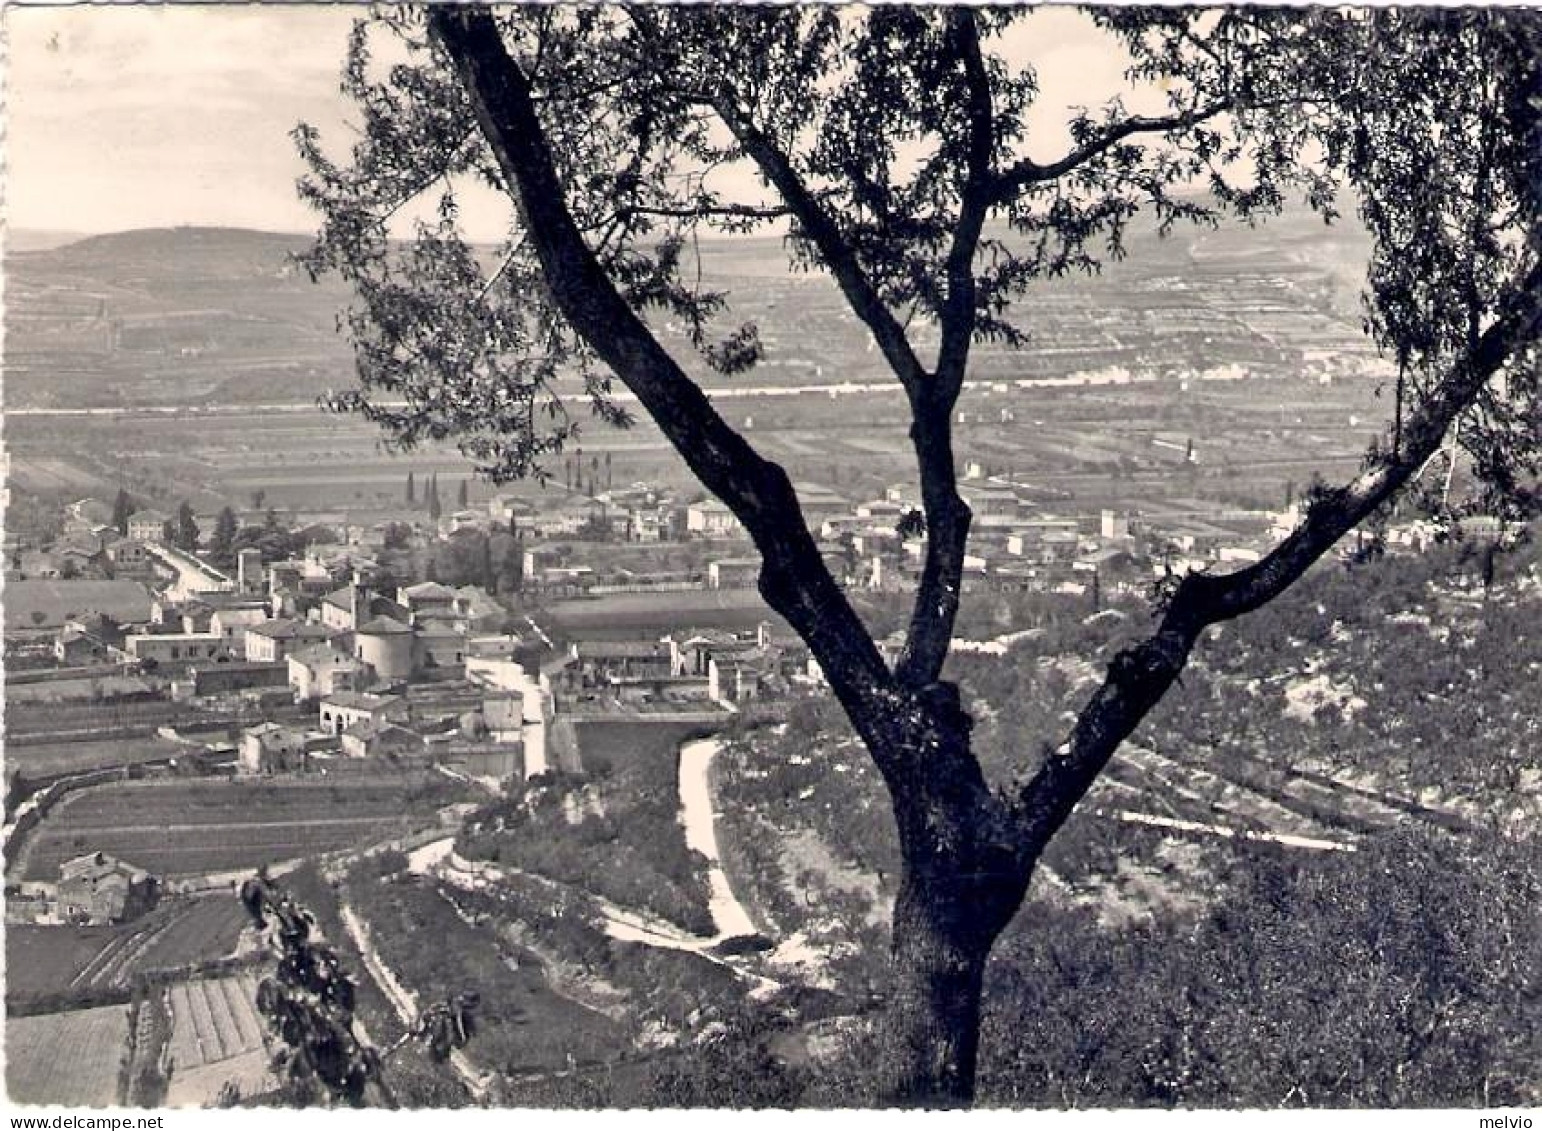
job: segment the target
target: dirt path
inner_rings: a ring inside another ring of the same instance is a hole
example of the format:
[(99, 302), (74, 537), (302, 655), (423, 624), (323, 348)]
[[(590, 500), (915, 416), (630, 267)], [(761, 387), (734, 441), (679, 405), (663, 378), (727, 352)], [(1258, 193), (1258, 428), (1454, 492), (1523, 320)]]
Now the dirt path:
[(715, 737), (682, 744), (679, 761), (679, 790), (682, 818), (687, 846), (701, 853), (709, 862), (709, 910), (720, 939), (755, 934), (757, 929), (747, 910), (737, 898), (721, 866), (714, 825), (715, 816), (709, 778), (711, 761), (721, 749), (721, 743)]

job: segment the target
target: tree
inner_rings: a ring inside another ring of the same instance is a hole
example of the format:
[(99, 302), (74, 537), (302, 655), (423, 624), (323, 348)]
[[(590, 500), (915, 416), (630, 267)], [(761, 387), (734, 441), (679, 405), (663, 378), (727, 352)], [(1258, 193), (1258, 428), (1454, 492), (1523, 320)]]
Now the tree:
[(226, 505), (218, 514), (214, 531), (212, 536), (211, 557), (217, 564), (228, 564), (234, 560), (234, 547), (239, 528), (236, 516), (232, 508)]
[(116, 494), (113, 506), (112, 524), (122, 536), (127, 536), (128, 518), (133, 513), (134, 507), (133, 501), (126, 490), (120, 487)]
[(191, 505), (185, 499), (179, 505), (171, 538), (171, 544), (189, 553), (196, 550), (200, 533)]
[(428, 514), (431, 520), (437, 521), (441, 517), (442, 509), (437, 484), (437, 474), (433, 474), (430, 479), (427, 491), (427, 498)]
[[(1071, 116), (1068, 147), (1053, 161), (1028, 156), (1035, 77), (1004, 46), (1022, 11), (963, 9), (633, 8), (492, 10), (469, 4), (382, 18), (411, 61), (377, 74), (367, 28), (353, 38), (344, 81), (363, 113), (362, 137), (345, 166), (329, 159), (311, 127), (295, 133), (310, 170), (300, 192), (323, 218), (307, 267), (350, 280), (359, 300), (347, 318), (362, 384), (332, 402), (381, 423), (400, 445), (452, 435), (491, 479), (539, 474), (579, 429), (553, 379), (576, 373), (601, 420), (625, 426), (632, 416), (610, 393), (619, 380), (707, 487), (733, 510), (761, 553), (760, 592), (807, 643), (889, 790), (903, 863), (893, 921), (885, 1089), (895, 1103), (967, 1103), (973, 1096), (983, 968), (996, 938), (1016, 913), (1040, 854), (1119, 746), (1174, 684), (1206, 629), (1265, 606), (1406, 487), (1449, 436), (1466, 450), (1490, 501), (1513, 500), (1539, 460), (1534, 352), (1542, 295), (1537, 226), (1542, 179), (1537, 21), (1508, 12), (1107, 9), (1090, 16), (1132, 59), (1131, 77), (1166, 93), (1165, 111), (1134, 115), (1121, 99)], [(1032, 348), (1030, 288), (1122, 255), (1135, 215), (1157, 228), (1266, 214), (1297, 193), (1328, 217), (1347, 186), (1372, 237), (1365, 326), (1403, 370), (1395, 419), (1352, 480), (1311, 493), (1300, 525), (1256, 565), (1173, 577), (1159, 599), (1155, 631), (1116, 655), (1067, 734), (1027, 748), (1012, 780), (989, 782), (970, 746), (971, 718), (943, 668), (956, 619), (971, 513), (957, 491), (952, 423), (977, 341)], [(758, 231), (785, 223), (793, 268), (826, 272), (906, 397), (926, 541), (904, 648), (891, 668), (821, 559), (786, 472), (735, 430), (644, 319), (668, 317), (711, 371), (738, 374), (761, 358), (755, 325), (722, 326), (729, 296), (705, 289), (692, 249), (698, 233)], [(500, 264), (486, 271), (457, 226), (457, 184), (498, 185), (517, 213)], [(431, 212), (405, 250), (386, 238), (385, 220), (431, 190)], [(749, 167), (767, 192), (733, 197), (702, 169)], [(927, 325), (927, 357), (911, 329)]]

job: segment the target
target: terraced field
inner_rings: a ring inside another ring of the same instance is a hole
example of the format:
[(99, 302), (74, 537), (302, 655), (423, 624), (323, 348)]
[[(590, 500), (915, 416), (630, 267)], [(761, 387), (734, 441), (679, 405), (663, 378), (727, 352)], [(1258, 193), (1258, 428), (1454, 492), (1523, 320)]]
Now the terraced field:
[(173, 1013), (172, 1057), (178, 1066), (193, 1067), (223, 1060), (262, 1048), (263, 1023), (255, 1008), (257, 978), (251, 974), (176, 983), (168, 991)]
[(442, 777), (406, 774), (385, 774), (337, 785), (311, 781), (270, 783), (212, 780), (115, 783), (79, 791), (62, 800), (29, 838), (18, 862), (21, 880), (53, 880), (62, 861), (87, 852), (104, 851), (165, 878), (247, 869), (386, 838), (431, 818), (439, 807), (464, 798), (464, 790)]
[(120, 1065), (128, 1047), (129, 1009), (125, 1005), (6, 1019), (6, 1090), (13, 1103), (62, 1105), (74, 1107), (104, 1107), (116, 1104)]
[(215, 1101), (226, 1083), (233, 1084), (243, 1096), (265, 1091), (271, 1085), (263, 1022), (255, 1007), (257, 979), (252, 973), (229, 977), (192, 980), (175, 984), (167, 990), (173, 1021), (169, 1052), (172, 1070), (167, 1099), (168, 1106), (203, 1106)]

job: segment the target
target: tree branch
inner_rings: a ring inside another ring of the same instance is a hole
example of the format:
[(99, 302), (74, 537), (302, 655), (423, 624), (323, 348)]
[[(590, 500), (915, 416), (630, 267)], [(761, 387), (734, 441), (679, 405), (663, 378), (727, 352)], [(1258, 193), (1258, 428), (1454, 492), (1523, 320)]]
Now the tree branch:
[(813, 242), (855, 314), (867, 326), (884, 357), (910, 397), (913, 406), (929, 378), (897, 319), (885, 304), (864, 271), (854, 250), (792, 165), (788, 155), (721, 93), (711, 103), (719, 116), (782, 197), (805, 235)]
[(995, 120), (989, 77), (981, 50), (976, 12), (962, 6), (949, 10), (949, 43), (963, 69), (968, 96), (965, 112), (967, 125), (965, 174), (956, 221), (944, 269), (948, 289), (938, 315), (940, 338), (935, 375), (922, 404), (915, 411), (911, 435), (917, 459), (927, 530), (926, 555), (913, 607), (904, 651), (896, 666), (896, 676), (907, 686), (917, 687), (936, 681), (947, 656), (961, 594), (961, 580), (972, 514), (958, 493), (951, 437), (952, 413), (963, 385), (976, 319), (977, 288), (974, 259), (990, 204), (989, 192)]
[(1024, 157), (996, 177), (991, 190), (992, 204), (1005, 205), (1026, 187), (1053, 181), (1087, 163), (1119, 143), (1133, 136), (1166, 133), (1189, 128), (1235, 108), (1233, 100), (1228, 96), (1184, 112), (1160, 117), (1132, 116), (1103, 129), (1099, 135), (1056, 161), (1043, 165)]
[(633, 393), (702, 482), (734, 511), (751, 535), (762, 555), (761, 592), (809, 645), (836, 694), (877, 758), (896, 748), (893, 735), (881, 732), (885, 704), (893, 698), (892, 680), (868, 633), (823, 563), (785, 470), (760, 456), (718, 413), (623, 299), (584, 240), (569, 212), (525, 74), (508, 54), (494, 18), (485, 6), (432, 7), (427, 20), (467, 91), (477, 120), (513, 195), (557, 307), (568, 322)]
[(1200, 633), (1208, 626), (1246, 614), (1275, 599), (1346, 534), (1375, 511), (1413, 477), (1438, 448), (1448, 429), (1473, 403), (1514, 352), (1542, 335), (1542, 262), (1532, 267), (1504, 311), (1480, 338), (1475, 349), (1446, 373), (1408, 422), (1401, 451), (1384, 456), (1346, 485), (1324, 495), (1310, 508), (1301, 524), (1258, 563), (1227, 575), (1188, 574), (1179, 585), (1154, 635), (1114, 658), (1105, 679), (1081, 713), (1068, 738), (1013, 798), (1019, 832), (1034, 851), (1044, 846), (1089, 789), (1113, 754), (1178, 678)]

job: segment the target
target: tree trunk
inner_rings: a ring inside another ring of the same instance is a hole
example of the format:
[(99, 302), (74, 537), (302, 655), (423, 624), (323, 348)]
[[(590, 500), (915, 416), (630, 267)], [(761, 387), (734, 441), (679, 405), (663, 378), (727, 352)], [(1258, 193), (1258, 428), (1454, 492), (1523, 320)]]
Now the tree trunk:
[(883, 1058), (883, 1101), (901, 1107), (966, 1107), (974, 1100), (984, 969), (993, 945), (1022, 902), (1038, 851), (1020, 837), (970, 752), (968, 720), (958, 708), (954, 687), (937, 684), (922, 695), (930, 701), (907, 754), (895, 760), (907, 768), (890, 780), (904, 865), (893, 914), (892, 964)]
[(907, 874), (894, 910), (893, 970), (887, 1016), (888, 1039), (885, 1051), (885, 1101), (901, 1107), (967, 1107), (974, 1099), (984, 966), (997, 933), (969, 920), (968, 908), (960, 908), (956, 900), (927, 893)]

